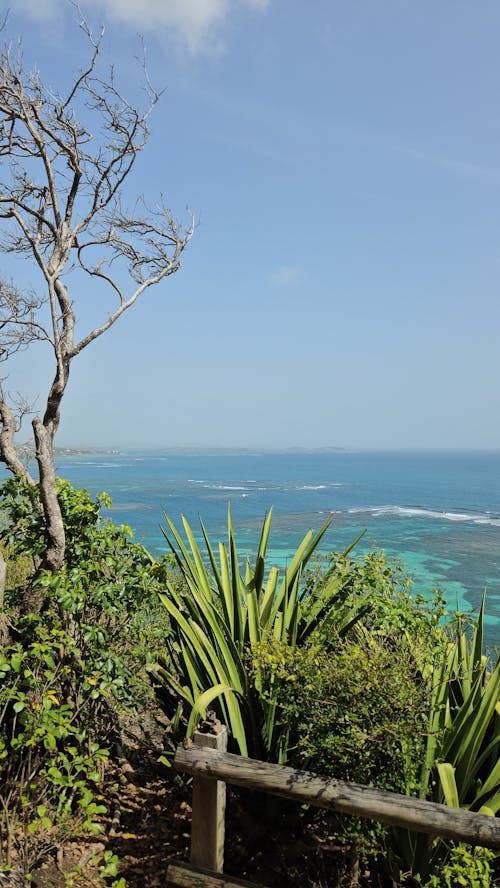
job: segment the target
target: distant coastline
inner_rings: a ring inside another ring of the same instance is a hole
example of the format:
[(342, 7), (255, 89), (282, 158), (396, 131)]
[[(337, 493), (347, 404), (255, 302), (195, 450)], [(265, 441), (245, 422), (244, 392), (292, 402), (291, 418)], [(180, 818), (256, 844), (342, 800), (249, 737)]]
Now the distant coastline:
[(77, 447), (79, 448), (69, 448), (58, 446), (54, 446), (54, 455), (59, 456), (70, 456), (70, 457), (82, 455), (101, 455), (112, 454), (116, 455), (122, 452), (118, 449), (90, 448)]
[(185, 454), (203, 454), (207, 455), (214, 454), (228, 455), (233, 454), (276, 453), (305, 454), (343, 452), (350, 452), (349, 448), (338, 446), (308, 447), (295, 446), (282, 448), (214, 446), (205, 445), (186, 445), (160, 446), (154, 447), (95, 448), (85, 447), (66, 447), (58, 446), (53, 449), (56, 456), (101, 455), (111, 455), (124, 454), (138, 451), (143, 452), (151, 452)]
[(399, 454), (420, 456), (446, 454), (460, 456), (465, 454), (476, 455), (499, 454), (500, 447), (467, 448), (455, 447), (367, 447), (331, 445), (325, 446), (265, 446), (245, 447), (201, 444), (171, 445), (158, 444), (154, 445), (94, 446), (73, 446), (69, 447), (59, 446), (54, 448), (56, 456), (102, 455), (124, 455), (137, 453), (152, 454), (200, 455), (239, 455), (272, 454), (307, 455), (336, 453), (343, 454)]

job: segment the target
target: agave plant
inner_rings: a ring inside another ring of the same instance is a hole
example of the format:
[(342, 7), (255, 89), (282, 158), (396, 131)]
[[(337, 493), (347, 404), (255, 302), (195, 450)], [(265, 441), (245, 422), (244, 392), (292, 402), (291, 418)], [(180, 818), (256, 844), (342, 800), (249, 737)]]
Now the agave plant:
[[(500, 656), (492, 668), (483, 652), (484, 596), (473, 635), (469, 636), (459, 615), (454, 630), (437, 663), (428, 665), (426, 678), (431, 686), (426, 752), (420, 775), (420, 797), (455, 807), (461, 807), (484, 814), (496, 816), (500, 810)], [(425, 877), (447, 854), (445, 842), (410, 832), (397, 831), (397, 843), (406, 869)]]
[(308, 590), (300, 583), (304, 570), (331, 522), (330, 518), (317, 533), (307, 533), (283, 573), (275, 566), (266, 569), (266, 556), (272, 517), (272, 511), (265, 518), (254, 563), (247, 558), (242, 571), (229, 509), (228, 514), (228, 544), (219, 542), (217, 556), (211, 544), (204, 525), (200, 521), (205, 550), (203, 556), (186, 519), (182, 519), (187, 546), (170, 519), (166, 516), (168, 529), (164, 534), (184, 579), (185, 589), (167, 580), (165, 593), (159, 597), (170, 615), (172, 635), (166, 639), (167, 654), (155, 669), (156, 678), (166, 691), (183, 701), (190, 734), (209, 705), (213, 705), (229, 728), (241, 754), (281, 762), (286, 760), (289, 728), (281, 723), (275, 700), (269, 693), (263, 694), (259, 671), (250, 667), (251, 648), (273, 639), (293, 647), (304, 643), (332, 610), (337, 609), (339, 634), (347, 631), (369, 608), (368, 602), (350, 602), (349, 582), (334, 575), (318, 586), (317, 592)]

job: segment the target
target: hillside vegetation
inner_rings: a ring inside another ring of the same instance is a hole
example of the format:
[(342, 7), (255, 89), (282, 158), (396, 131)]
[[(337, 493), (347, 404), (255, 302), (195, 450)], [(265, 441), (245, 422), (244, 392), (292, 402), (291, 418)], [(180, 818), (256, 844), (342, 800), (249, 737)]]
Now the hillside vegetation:
[[(379, 551), (355, 561), (355, 549), (314, 560), (316, 548), (327, 526), (307, 535), (283, 572), (268, 563), (267, 548), (272, 526), (271, 513), (265, 518), (256, 557), (251, 561), (240, 560), (230, 514), (227, 541), (213, 548), (203, 524), (199, 540), (185, 521), (181, 532), (169, 521), (165, 533), (171, 554), (158, 561), (133, 540), (130, 529), (100, 519), (100, 507), (110, 502), (58, 480), (57, 488), (66, 534), (66, 565), (54, 573), (43, 570), (44, 526), (35, 486), (13, 479), (3, 486), (1, 542), (8, 570), (0, 623), (0, 868), (14, 877), (40, 885), (155, 885), (144, 860), (142, 883), (125, 864), (135, 834), (120, 832), (120, 795), (133, 805), (124, 772), (131, 769), (155, 786), (142, 787), (146, 800), (170, 793), (177, 798), (170, 836), (164, 815), (157, 814), (157, 840), (182, 855), (186, 846), (174, 841), (189, 812), (189, 789), (171, 767), (174, 744), (191, 733), (210, 708), (229, 726), (231, 751), (497, 816), (500, 809), (500, 660), (482, 649), (482, 610), (475, 621), (445, 613), (439, 594), (429, 601), (412, 597), (408, 577)], [(491, 886), (497, 873), (494, 854), (367, 822), (305, 810), (261, 796), (232, 794), (226, 870), (270, 885)], [(91, 853), (57, 877), (41, 876), (57, 863), (57, 848), (88, 841)], [(25, 607), (37, 595), (44, 605), (37, 615)], [(132, 748), (141, 750), (140, 763), (130, 766)]]

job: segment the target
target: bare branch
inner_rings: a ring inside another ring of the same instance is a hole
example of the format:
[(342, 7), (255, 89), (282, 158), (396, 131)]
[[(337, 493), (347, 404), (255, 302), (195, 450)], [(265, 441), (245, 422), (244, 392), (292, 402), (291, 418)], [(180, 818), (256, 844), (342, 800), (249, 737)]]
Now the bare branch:
[(15, 475), (23, 478), (33, 485), (35, 483), (17, 452), (14, 443), (14, 438), (15, 434), (18, 430), (18, 424), (13, 412), (7, 404), (4, 398), (3, 392), (0, 385), (0, 457), (10, 471)]
[[(124, 213), (114, 216), (108, 220), (108, 227), (100, 239), (86, 242), (79, 245), (78, 256), (81, 268), (90, 276), (105, 281), (119, 296), (119, 305), (108, 317), (106, 321), (91, 331), (74, 346), (72, 354), (75, 355), (110, 328), (124, 312), (128, 310), (147, 289), (155, 285), (181, 267), (181, 255), (188, 244), (194, 232), (194, 217), (187, 229), (183, 230), (166, 207), (162, 206), (161, 210), (148, 213), (142, 217), (133, 217)], [(110, 267), (118, 257), (127, 260), (129, 275), (138, 285), (136, 290), (126, 298), (122, 289), (105, 269)], [(85, 251), (103, 245), (107, 246), (109, 256), (100, 259), (94, 266), (84, 259)]]
[(32, 342), (38, 340), (51, 342), (48, 332), (37, 319), (37, 313), (45, 301), (35, 293), (22, 294), (11, 284), (0, 282), (0, 361), (4, 361), (11, 355), (25, 348)]
[(78, 3), (70, 2), (78, 14), (80, 19), (79, 26), (88, 39), (93, 51), (87, 68), (80, 75), (72, 86), (68, 95), (61, 107), (61, 116), (70, 105), (82, 85), (91, 74), (95, 68), (100, 50), (101, 42), (104, 35), (104, 26), (101, 26), (99, 38), (96, 41), (88, 24), (81, 12), (80, 7)]

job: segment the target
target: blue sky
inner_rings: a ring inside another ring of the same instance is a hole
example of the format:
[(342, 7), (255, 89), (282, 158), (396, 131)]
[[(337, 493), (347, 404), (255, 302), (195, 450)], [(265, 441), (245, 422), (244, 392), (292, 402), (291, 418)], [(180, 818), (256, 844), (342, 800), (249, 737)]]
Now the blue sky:
[[(141, 85), (139, 32), (145, 37), (151, 81), (166, 90), (151, 120), (152, 136), (127, 188), (129, 201), (140, 192), (153, 201), (161, 191), (177, 217), (192, 211), (199, 222), (180, 271), (151, 291), (108, 333), (74, 361), (57, 443), (66, 445), (151, 446), (198, 444), (259, 447), (301, 446), (498, 448), (500, 444), (499, 362), (500, 292), (500, 118), (497, 112), (500, 71), (500, 8), (497, 2), (364, 0), (169, 0), (96, 0), (80, 5), (93, 27), (105, 21), (103, 60), (114, 65), (123, 92), (135, 98)], [(19, 0), (6, 26), (10, 38), (22, 34), (25, 64), (37, 63), (43, 77), (60, 89), (85, 61), (86, 44), (77, 29), (75, 11), (63, 0)], [(11, 361), (7, 387), (43, 402), (51, 357), (37, 348)], [(81, 329), (104, 318), (111, 306), (80, 290), (73, 294)], [(3, 259), (3, 270), (21, 283), (37, 285), (36, 271)]]

